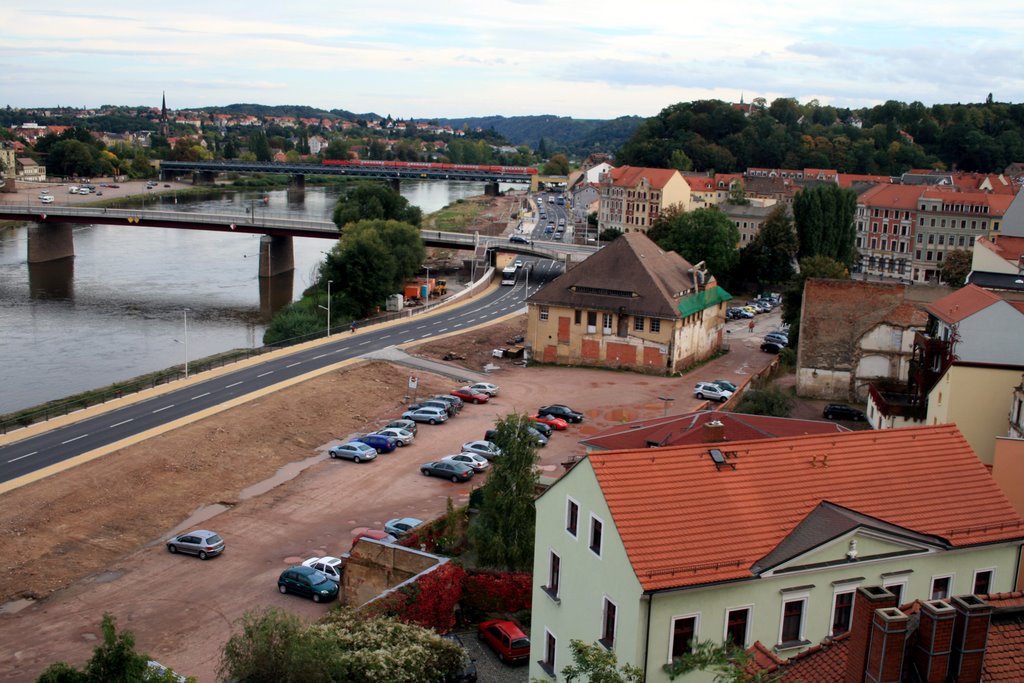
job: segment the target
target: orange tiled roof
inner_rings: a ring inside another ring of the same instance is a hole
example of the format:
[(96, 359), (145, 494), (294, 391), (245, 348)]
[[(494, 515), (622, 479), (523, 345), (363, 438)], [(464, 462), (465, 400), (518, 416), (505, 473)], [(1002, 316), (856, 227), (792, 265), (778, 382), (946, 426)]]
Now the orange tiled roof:
[(635, 187), (640, 183), (642, 178), (646, 178), (652, 187), (663, 189), (672, 177), (680, 173), (674, 169), (649, 168), (643, 167), (622, 166), (611, 169), (612, 184), (621, 187)]
[(999, 257), (1015, 265), (1024, 253), (1024, 237), (1011, 236), (1007, 235), (999, 235), (995, 241), (991, 240), (986, 237), (979, 237), (975, 243), (975, 247), (982, 246), (991, 251)]
[(917, 201), (921, 195), (921, 187), (912, 185), (886, 184), (880, 184), (863, 192), (856, 202), (870, 208), (893, 208), (907, 210), (917, 210)]
[(718, 471), (709, 457), (707, 444), (664, 448), (592, 453), (588, 457), (636, 576), (646, 591), (753, 577), (751, 567), (774, 548), (824, 500), (917, 532), (942, 537), (954, 547), (1024, 538), (1024, 523), (954, 424), (729, 443), (728, 450), (736, 452), (735, 471), (727, 466)]
[(884, 184), (891, 184), (892, 181), (890, 176), (878, 175), (839, 173), (838, 180), (840, 187), (845, 188), (850, 188), (855, 182)]
[(958, 290), (927, 305), (926, 310), (948, 324), (957, 323), (1002, 300), (999, 296), (972, 283)]
[(946, 202), (957, 204), (971, 203), (989, 206), (991, 210), (987, 216), (992, 217), (998, 217), (1003, 216), (1016, 196), (1012, 194), (996, 194), (983, 191), (976, 191), (972, 190), (962, 191), (956, 188), (942, 187), (934, 187), (928, 186), (919, 196), (926, 198), (938, 198)]
[(705, 191), (712, 191), (716, 188), (714, 179), (703, 176), (691, 176), (687, 175), (683, 177), (690, 187), (692, 191), (700, 192)]

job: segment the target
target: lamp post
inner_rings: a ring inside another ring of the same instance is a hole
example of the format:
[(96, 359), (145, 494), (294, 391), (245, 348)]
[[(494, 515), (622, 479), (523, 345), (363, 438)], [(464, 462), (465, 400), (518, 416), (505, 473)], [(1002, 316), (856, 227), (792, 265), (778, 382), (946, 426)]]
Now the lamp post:
[(186, 308), (183, 310), (184, 332), (183, 342), (176, 339), (172, 340), (177, 343), (182, 343), (184, 347), (184, 369), (185, 379), (188, 379), (189, 373), (188, 333), (187, 314), (190, 309)]
[(669, 404), (675, 400), (674, 397), (658, 396), (658, 399), (662, 401), (664, 406), (663, 417), (667, 415), (667, 411)]
[(327, 287), (327, 337), (329, 338), (331, 335), (331, 314), (330, 310), (331, 304), (331, 286), (333, 282), (332, 280), (328, 280)]

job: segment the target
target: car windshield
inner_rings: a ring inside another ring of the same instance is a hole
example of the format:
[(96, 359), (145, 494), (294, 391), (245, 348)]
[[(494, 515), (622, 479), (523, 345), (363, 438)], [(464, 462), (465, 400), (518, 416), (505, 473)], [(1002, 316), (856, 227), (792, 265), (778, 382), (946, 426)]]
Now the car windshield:
[(319, 586), (331, 580), (323, 573), (319, 571), (315, 571), (309, 575), (309, 580), (312, 586)]
[(216, 534), (214, 534), (205, 539), (208, 544), (214, 545), (222, 542), (222, 539)]

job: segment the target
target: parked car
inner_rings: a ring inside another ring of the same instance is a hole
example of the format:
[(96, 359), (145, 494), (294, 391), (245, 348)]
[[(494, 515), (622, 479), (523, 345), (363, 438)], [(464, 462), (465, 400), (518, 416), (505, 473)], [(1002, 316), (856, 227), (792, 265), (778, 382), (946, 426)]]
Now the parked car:
[(550, 438), (555, 428), (543, 422), (534, 421), (532, 428), (538, 432), (546, 438)]
[(475, 404), (487, 403), (491, 397), (487, 394), (474, 392), (469, 386), (456, 389), (451, 392), (451, 394), (463, 400), (463, 401)]
[(463, 659), (459, 669), (446, 675), (444, 683), (477, 683), (478, 677), (475, 659), (470, 656), (461, 639), (457, 634), (452, 633), (442, 636), (446, 639), (450, 640), (461, 648), (463, 652)]
[[(547, 445), (548, 441), (548, 437), (533, 427), (529, 427), (529, 432), (534, 436), (539, 447), (543, 447)], [(485, 433), (484, 440), (492, 442), (497, 433), (497, 429), (488, 429)]]
[(444, 402), (455, 407), (455, 412), (461, 412), (461, 411), (465, 404), (461, 397), (453, 394), (434, 395), (428, 400), (434, 400)]
[(403, 429), (410, 432), (415, 436), (418, 430), (418, 426), (416, 422), (408, 419), (396, 419), (385, 425), (385, 428), (394, 428)]
[(478, 627), (478, 637), (495, 652), (501, 662), (508, 663), (526, 661), (530, 653), (530, 641), (518, 625), (508, 620), (495, 619), (480, 623)]
[(862, 421), (866, 420), (866, 416), (864, 412), (860, 410), (844, 404), (831, 403), (826, 405), (823, 411), (823, 416), (827, 419), (837, 419), (858, 421)]
[(468, 481), (474, 475), (474, 469), (467, 465), (445, 460), (439, 460), (422, 464), (419, 471), (425, 476), (435, 476), (447, 478), (456, 483)]
[(410, 517), (392, 519), (384, 524), (384, 531), (396, 537), (400, 537), (406, 534), (413, 529), (423, 524), (423, 520)]
[(393, 452), (398, 446), (397, 440), (387, 435), (375, 433), (371, 433), (359, 437), (355, 440), (370, 446), (375, 449), (378, 454)]
[(485, 471), (489, 466), (489, 461), (482, 455), (469, 452), (462, 453), (446, 456), (442, 460), (455, 462), (467, 465), (471, 467), (477, 472)]
[(415, 438), (414, 433), (403, 428), (393, 427), (386, 427), (374, 433), (394, 439), (398, 447), (404, 447), (411, 444)]
[(452, 417), (458, 412), (458, 409), (454, 403), (450, 403), (441, 400), (430, 398), (410, 405), (408, 410), (416, 410), (425, 407), (435, 407), (445, 412), (447, 416)]
[(475, 393), (479, 393), (486, 394), (491, 397), (497, 396), (499, 392), (499, 386), (491, 383), (483, 382), (479, 382), (468, 386), (468, 388)]
[(339, 585), (321, 572), (308, 566), (298, 565), (283, 571), (278, 580), (279, 591), (283, 594), (292, 593), (310, 598), (315, 602), (321, 602), (328, 601), (337, 597), (339, 590)]
[(394, 536), (384, 531), (375, 529), (367, 529), (360, 532), (353, 538), (353, 547), (359, 539), (367, 539), (385, 543), (395, 543), (399, 540)]
[(572, 409), (568, 406), (563, 404), (550, 404), (552, 405), (542, 406), (538, 409), (538, 415), (556, 417), (572, 423), (580, 423), (584, 421), (584, 413)]
[(780, 333), (771, 332), (766, 335), (765, 336), (763, 341), (776, 343), (784, 346), (788, 345), (788, 336)]
[(501, 455), (501, 449), (496, 445), (490, 441), (484, 440), (476, 440), (462, 444), (462, 452), (473, 453), (484, 457), (490, 460)]
[(51, 204), (55, 201), (53, 195), (40, 195), (39, 199), (41, 203), (47, 204)]
[(727, 310), (726, 315), (728, 319), (754, 318), (754, 313), (742, 307), (732, 307)]
[(734, 394), (736, 392), (737, 386), (733, 383), (729, 381), (720, 379), (717, 379), (712, 382), (717, 385), (723, 389), (730, 391)]
[(761, 344), (760, 348), (763, 352), (775, 354), (779, 354), (784, 347), (785, 346), (776, 342), (765, 342)]
[(168, 539), (166, 543), (168, 551), (173, 554), (180, 552), (195, 555), (202, 560), (217, 556), (225, 550), (225, 544), (222, 538), (215, 532), (207, 530), (194, 530)]
[(715, 400), (723, 403), (729, 400), (732, 396), (733, 392), (720, 386), (713, 382), (698, 382), (694, 388), (694, 396), (699, 399), (706, 399)]
[(327, 556), (325, 557), (312, 557), (302, 562), (303, 566), (311, 568), (321, 572), (328, 578), (335, 582), (340, 584), (343, 568), (343, 560), (339, 558)]
[(348, 459), (358, 464), (364, 461), (369, 461), (376, 458), (377, 452), (375, 448), (367, 444), (357, 441), (354, 441), (332, 447), (328, 451), (331, 458), (337, 458)]
[(512, 243), (524, 244), (528, 244), (531, 242), (526, 238), (519, 235), (514, 234), (509, 237), (509, 242)]
[(448, 414), (445, 409), (437, 407), (422, 407), (408, 410), (402, 414), (402, 417), (417, 422), (425, 422), (432, 425), (448, 421)]
[(568, 422), (561, 418), (548, 415), (536, 415), (529, 418), (538, 423), (546, 425), (556, 430), (565, 430), (568, 426)]

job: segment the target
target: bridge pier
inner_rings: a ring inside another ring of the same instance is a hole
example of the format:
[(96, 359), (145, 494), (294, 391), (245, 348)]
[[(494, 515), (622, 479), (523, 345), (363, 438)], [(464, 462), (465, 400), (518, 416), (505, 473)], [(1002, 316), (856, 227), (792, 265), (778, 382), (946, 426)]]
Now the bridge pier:
[(74, 249), (72, 223), (35, 223), (29, 226), (28, 233), (28, 263), (41, 263), (74, 257)]
[(214, 184), (216, 180), (217, 174), (216, 172), (208, 171), (200, 171), (193, 174), (193, 185), (204, 184)]
[(305, 189), (305, 174), (293, 174), (290, 178), (289, 189), (295, 188), (296, 189)]
[(276, 276), (259, 278), (260, 312), (263, 321), (269, 323), (277, 312), (292, 301), (294, 278), (294, 270)]
[(74, 296), (74, 258), (65, 258), (60, 260), (28, 264), (29, 289), (31, 298), (35, 300), (72, 300)]
[(277, 236), (265, 235), (260, 238), (259, 278), (271, 278), (278, 275), (294, 271), (294, 262), (293, 241), (290, 236)]
[(389, 178), (385, 180), (388, 186), (388, 187), (396, 192), (400, 191), (400, 178)]
[(499, 195), (499, 187), (497, 182), (490, 182), (485, 184), (484, 192), (485, 196), (495, 197)]

